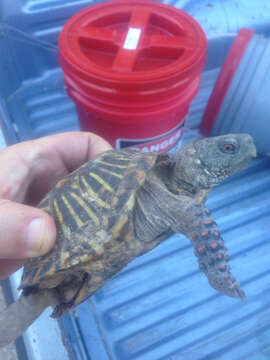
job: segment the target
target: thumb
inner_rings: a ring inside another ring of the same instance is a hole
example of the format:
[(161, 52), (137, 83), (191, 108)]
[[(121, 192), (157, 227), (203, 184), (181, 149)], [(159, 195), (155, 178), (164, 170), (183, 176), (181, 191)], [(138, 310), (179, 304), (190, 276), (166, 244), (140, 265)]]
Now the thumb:
[(52, 247), (55, 241), (56, 235), (56, 229), (53, 219), (48, 214), (41, 210), (36, 208), (17, 203), (7, 200), (0, 200), (0, 258), (5, 259), (24, 259), (30, 257), (40, 256), (48, 252)]

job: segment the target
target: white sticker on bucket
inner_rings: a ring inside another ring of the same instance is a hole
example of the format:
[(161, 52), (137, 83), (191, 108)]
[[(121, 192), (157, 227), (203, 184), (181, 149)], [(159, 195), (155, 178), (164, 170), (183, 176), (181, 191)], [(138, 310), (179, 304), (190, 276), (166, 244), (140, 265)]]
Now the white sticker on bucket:
[(129, 50), (134, 50), (137, 48), (141, 33), (141, 29), (139, 28), (129, 28), (124, 44), (123, 48)]
[(184, 128), (185, 120), (184, 118), (176, 127), (164, 134), (150, 138), (131, 139), (129, 138), (120, 138), (116, 139), (116, 148), (119, 149), (123, 148), (132, 147), (138, 150), (145, 152), (159, 152), (176, 150), (176, 148), (180, 147), (180, 144)]

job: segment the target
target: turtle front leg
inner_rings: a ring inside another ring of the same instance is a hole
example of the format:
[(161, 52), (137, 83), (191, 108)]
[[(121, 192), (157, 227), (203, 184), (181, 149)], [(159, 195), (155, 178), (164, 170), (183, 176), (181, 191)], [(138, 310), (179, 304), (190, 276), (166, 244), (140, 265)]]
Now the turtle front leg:
[[(190, 208), (190, 214), (188, 215), (189, 221), (189, 229), (184, 233), (190, 239), (194, 248), (194, 252), (198, 259), (200, 269), (205, 273), (211, 286), (215, 289), (231, 297), (238, 298), (245, 302), (246, 298), (244, 291), (241, 288), (239, 284), (230, 272), (229, 257), (227, 253), (227, 249), (224, 245), (224, 241), (221, 236), (216, 223), (211, 217), (210, 211), (201, 204), (197, 203), (197, 206)], [(177, 232), (177, 223), (173, 230)], [(180, 230), (179, 232), (184, 232)]]

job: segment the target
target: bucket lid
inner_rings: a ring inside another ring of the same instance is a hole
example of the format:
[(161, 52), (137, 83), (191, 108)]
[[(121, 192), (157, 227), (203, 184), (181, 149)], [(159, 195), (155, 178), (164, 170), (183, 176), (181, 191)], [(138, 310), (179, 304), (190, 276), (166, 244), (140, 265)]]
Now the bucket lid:
[(212, 129), (228, 89), (241, 61), (247, 47), (254, 33), (254, 30), (245, 29), (241, 29), (233, 43), (233, 44), (226, 58), (216, 82), (203, 116), (202, 122), (200, 128), (201, 133), (207, 136), (211, 135)]
[(73, 72), (80, 73), (85, 79), (109, 81), (114, 83), (143, 82), (167, 78), (180, 73), (185, 74), (192, 70), (200, 73), (205, 62), (206, 44), (206, 37), (200, 25), (188, 14), (171, 6), (148, 0), (117, 0), (91, 6), (77, 13), (66, 23), (61, 33), (59, 46), (60, 50), (60, 61), (63, 68)]

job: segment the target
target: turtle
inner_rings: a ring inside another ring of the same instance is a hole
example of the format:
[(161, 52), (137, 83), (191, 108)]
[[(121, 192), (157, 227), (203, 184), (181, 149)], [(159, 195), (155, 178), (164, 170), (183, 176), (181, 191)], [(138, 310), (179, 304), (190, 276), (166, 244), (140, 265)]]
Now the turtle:
[(256, 156), (256, 149), (252, 137), (247, 134), (231, 134), (194, 140), (170, 156), (166, 153), (141, 152), (131, 148), (107, 151), (90, 161), (59, 181), (53, 189), (40, 201), (39, 207), (51, 215), (54, 219), (57, 230), (56, 244), (50, 252), (42, 257), (29, 259), (25, 264), (21, 284), (22, 294), (18, 301), (12, 304), (0, 314), (0, 345), (2, 346), (18, 337), (40, 314), (47, 306), (54, 305), (52, 317), (59, 317), (82, 302), (97, 291), (107, 281), (116, 275), (133, 259), (153, 249), (165, 240), (173, 233), (181, 233), (190, 239), (201, 270), (207, 277), (210, 284), (214, 289), (231, 297), (245, 299), (245, 293), (231, 273), (226, 247), (217, 226), (205, 204), (209, 191), (227, 177), (240, 171), (247, 167), (252, 158)]

